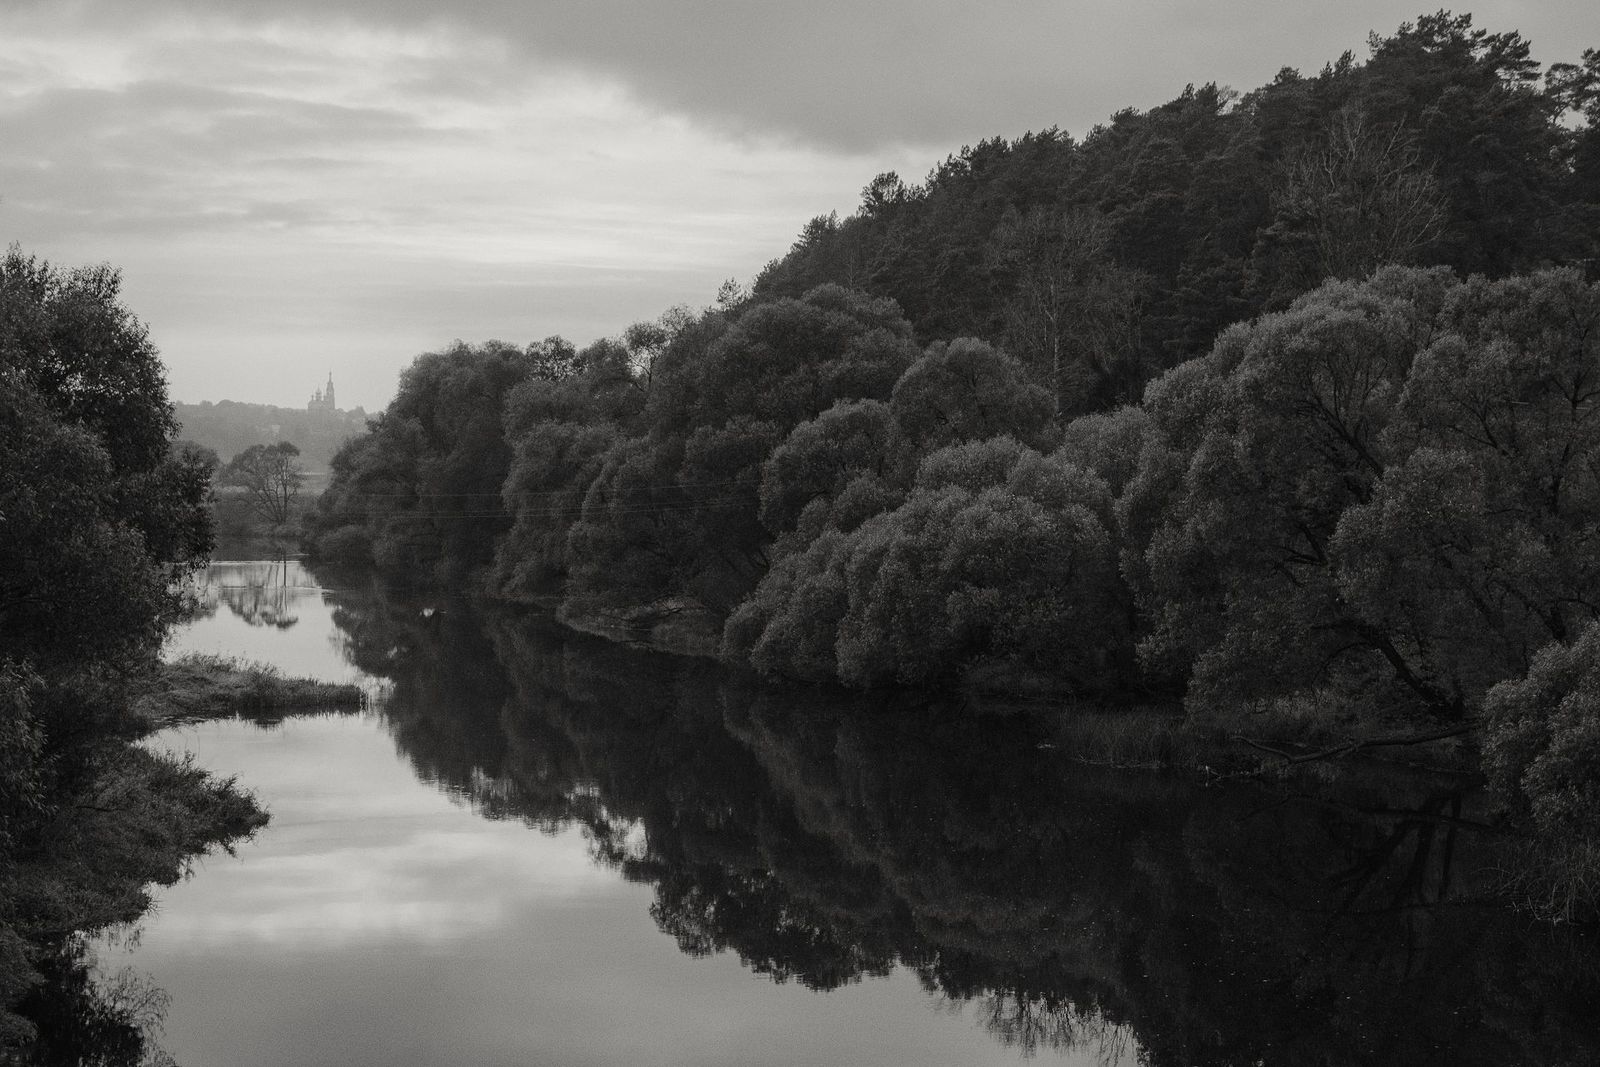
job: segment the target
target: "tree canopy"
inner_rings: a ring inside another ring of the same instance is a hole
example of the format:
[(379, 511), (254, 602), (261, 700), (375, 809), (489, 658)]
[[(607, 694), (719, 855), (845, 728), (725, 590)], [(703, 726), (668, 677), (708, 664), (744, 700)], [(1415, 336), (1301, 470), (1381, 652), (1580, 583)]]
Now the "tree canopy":
[[(50, 1011), (50, 987), (37, 988), (44, 972), (74, 974), (65, 940), (72, 933), (132, 919), (145, 910), (148, 883), (173, 881), (187, 856), (252, 829), (263, 818), (246, 797), (196, 769), (130, 744), (143, 727), (129, 705), (149, 677), (166, 631), (186, 610), (185, 581), (210, 551), (210, 464), (198, 450), (173, 448), (176, 428), (159, 359), (143, 327), (119, 301), (119, 275), (105, 266), (66, 272), (13, 248), (0, 261), (0, 1057), (40, 1036), (35, 1020)], [(142, 1040), (136, 1028), (108, 1007), (103, 1025), (136, 1054)]]
[[(728, 285), (703, 312), (678, 309), (579, 351), (555, 338), (519, 350), (499, 343), (420, 357), (391, 407), (339, 455), (312, 547), (450, 581), (471, 573), (506, 599), (553, 598), (569, 620), (651, 634), (673, 619), (692, 645), (777, 676), (866, 687), (984, 681), (1111, 699), (1182, 701), (1194, 722), (1247, 723), (1267, 711), (1324, 731), (1501, 729), (1486, 696), (1581, 640), (1600, 610), (1597, 263), (1600, 259), (1600, 58), (1539, 68), (1523, 38), (1444, 12), (1415, 20), (1306, 76), (1289, 68), (1250, 93), (1200, 85), (1149, 111), (1122, 110), (1078, 140), (1054, 129), (962, 148), (915, 186), (890, 173), (873, 178), (855, 215), (818, 217), (747, 289)], [(1543, 778), (1505, 770), (1502, 787), (1539, 795)], [(1537, 720), (1561, 702), (1529, 697)]]
[(255, 444), (237, 454), (219, 473), (220, 484), (238, 488), (243, 491), (252, 511), (258, 518), (274, 527), (281, 527), (288, 521), (293, 503), (298, 497), (304, 481), (304, 471), (299, 462), (300, 449), (291, 442), (282, 441), (271, 445)]

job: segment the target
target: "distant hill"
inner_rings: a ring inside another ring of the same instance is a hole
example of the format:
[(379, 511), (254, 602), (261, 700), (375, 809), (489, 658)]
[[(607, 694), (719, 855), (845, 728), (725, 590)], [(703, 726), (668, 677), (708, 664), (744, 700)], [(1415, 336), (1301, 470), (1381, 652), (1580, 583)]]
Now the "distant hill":
[(315, 484), (325, 478), (334, 452), (345, 439), (366, 431), (367, 413), (359, 407), (353, 410), (289, 408), (224, 400), (216, 403), (175, 404), (175, 414), (181, 425), (180, 438), (213, 449), (224, 463), (252, 445), (290, 441), (301, 450), (302, 463)]

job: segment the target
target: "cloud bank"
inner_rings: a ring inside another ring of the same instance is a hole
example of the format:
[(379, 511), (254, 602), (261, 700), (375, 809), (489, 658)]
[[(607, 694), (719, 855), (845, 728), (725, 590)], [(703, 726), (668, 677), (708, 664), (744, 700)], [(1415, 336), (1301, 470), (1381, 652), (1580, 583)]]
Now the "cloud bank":
[[(273, 0), (228, 4), (190, 0), (13, 0), (0, 13), (0, 234), (61, 263), (109, 261), (124, 267), (127, 298), (165, 351), (176, 397), (300, 403), (331, 367), (350, 402), (381, 406), (410, 357), (456, 338), (524, 341), (559, 332), (583, 343), (681, 302), (707, 304), (725, 277), (750, 278), (817, 213), (852, 210), (861, 186), (884, 169), (917, 179), (961, 144), (1057, 125), (1079, 135), (1121, 106), (1151, 106), (1207, 79), (1250, 89), (1286, 63), (1312, 69), (1408, 17), (1391, 4), (1231, 3), (1005, 0), (985, 6), (934, 0), (624, 4), (617, 0), (461, 0), (446, 7), (431, 0)], [(1497, 2), (1476, 21), (1493, 30), (1521, 28), (1547, 63), (1600, 43), (1600, 13), (1587, 4)]]

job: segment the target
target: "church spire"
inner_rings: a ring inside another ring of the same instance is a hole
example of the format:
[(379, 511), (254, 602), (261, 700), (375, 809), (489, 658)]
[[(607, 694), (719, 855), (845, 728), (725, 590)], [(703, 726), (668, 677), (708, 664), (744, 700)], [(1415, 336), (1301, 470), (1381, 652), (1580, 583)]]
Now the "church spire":
[(334, 414), (337, 410), (335, 396), (335, 389), (332, 374), (330, 369), (325, 387), (318, 388), (307, 406), (309, 412), (316, 413)]

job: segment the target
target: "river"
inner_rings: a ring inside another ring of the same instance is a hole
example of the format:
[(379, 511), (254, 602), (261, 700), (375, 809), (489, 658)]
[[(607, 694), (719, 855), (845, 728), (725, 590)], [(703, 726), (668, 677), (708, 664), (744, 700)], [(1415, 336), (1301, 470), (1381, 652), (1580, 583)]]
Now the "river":
[(160, 1044), (180, 1064), (626, 1064), (1487, 1064), (1600, 1062), (1600, 952), (1587, 934), (1530, 924), (1490, 902), (1505, 856), (1484, 798), (1424, 773), (1328, 789), (1215, 786), (1085, 764), (1063, 746), (1046, 718), (976, 714), (963, 705), (770, 688), (715, 667), (574, 635), (541, 618), (394, 591), (362, 575), (314, 575), (293, 561), (214, 564), (200, 613), (168, 650), (216, 652), (269, 662), (287, 673), (363, 683), (373, 698), (363, 713), (186, 725), (153, 739), (256, 791), (273, 822), (235, 855), (211, 855), (160, 898), (135, 935), (101, 949), (102, 971), (134, 966), (170, 997)]

